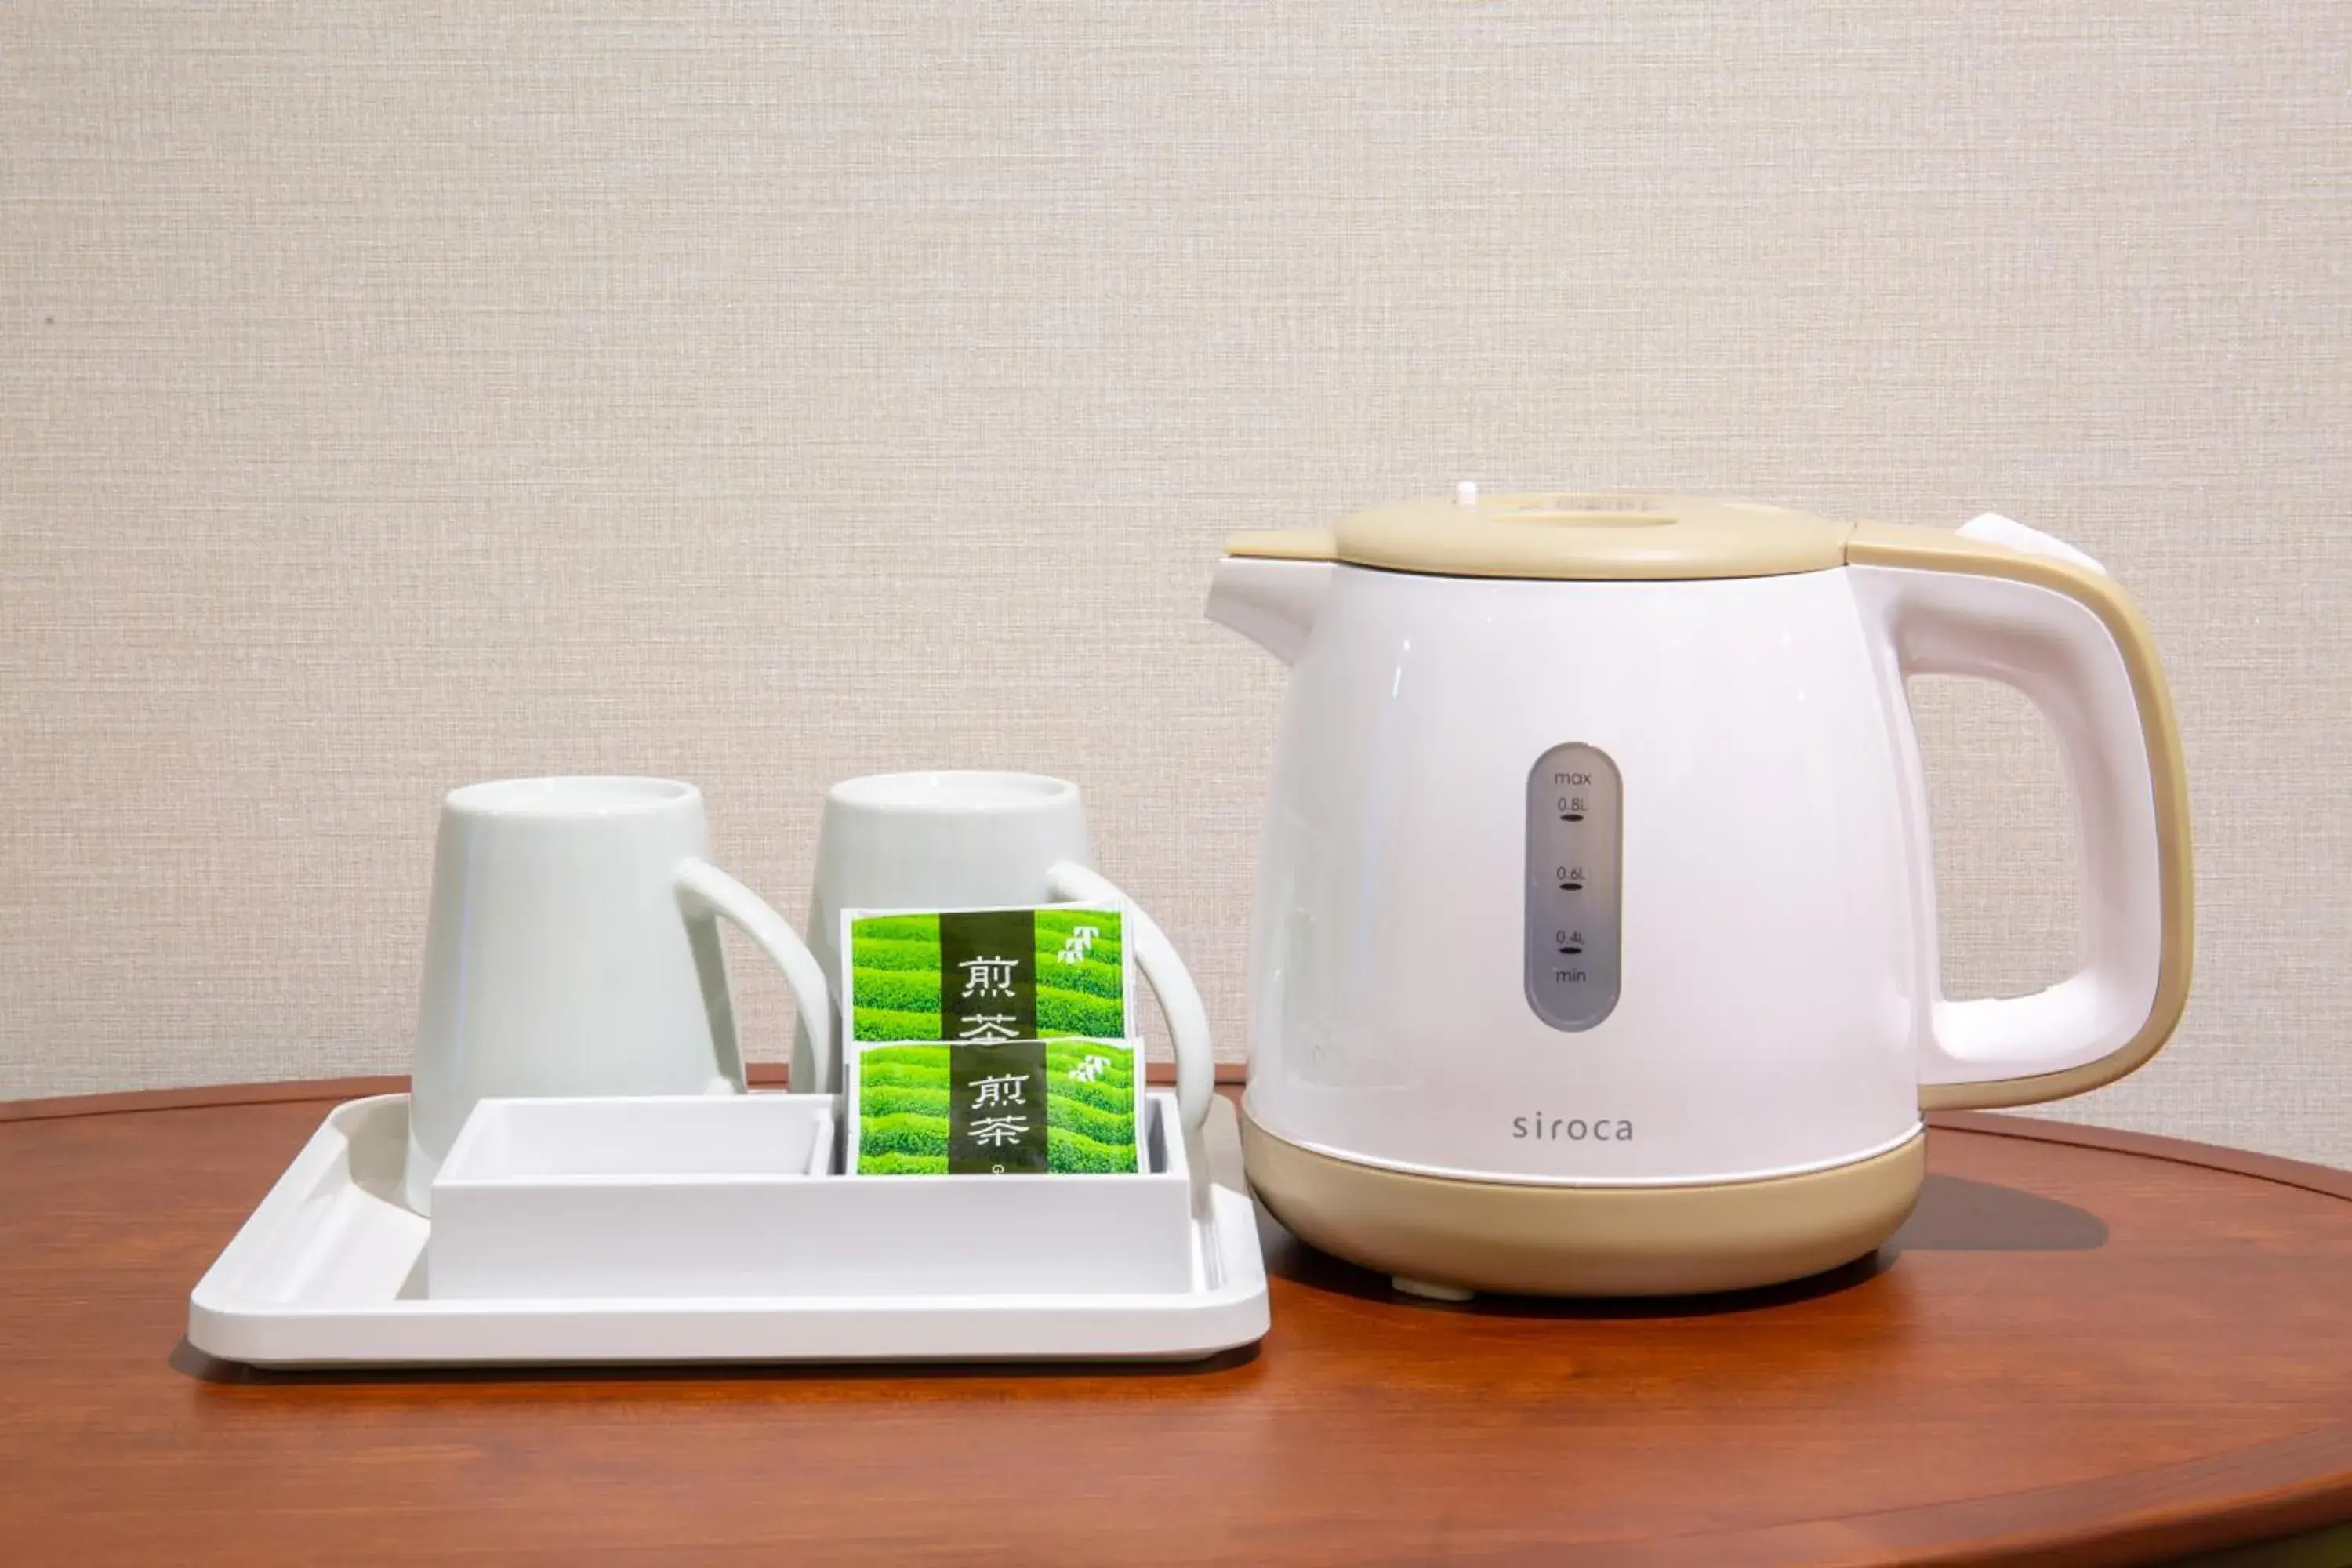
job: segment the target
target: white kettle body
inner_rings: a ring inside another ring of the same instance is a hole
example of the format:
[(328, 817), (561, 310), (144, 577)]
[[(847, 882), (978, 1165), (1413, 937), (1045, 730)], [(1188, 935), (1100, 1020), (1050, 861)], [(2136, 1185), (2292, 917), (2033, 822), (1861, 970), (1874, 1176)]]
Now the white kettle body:
[[(1349, 520), (1336, 533), (1245, 537), (1223, 564), (1210, 611), (1288, 658), (1293, 669), (1274, 762), (1253, 932), (1245, 1131), (1252, 1180), (1274, 1211), (1308, 1239), (1424, 1289), (1647, 1294), (1758, 1285), (1832, 1267), (1874, 1249), (1910, 1211), (1924, 1169), (1921, 1102), (2008, 1103), (2079, 1090), (2145, 1061), (2176, 1022), (2188, 984), (2186, 816), (2168, 702), (2136, 618), (2105, 577), (2071, 562), (1939, 534), (1831, 522), (1774, 509), (1666, 498), (1523, 497), (1463, 507), (1423, 501)], [(1985, 675), (2020, 685), (2053, 716), (2082, 803), (2092, 907), (2084, 971), (2040, 997), (1949, 1004), (1938, 987), (1931, 847), (1905, 678), (1929, 671)]]

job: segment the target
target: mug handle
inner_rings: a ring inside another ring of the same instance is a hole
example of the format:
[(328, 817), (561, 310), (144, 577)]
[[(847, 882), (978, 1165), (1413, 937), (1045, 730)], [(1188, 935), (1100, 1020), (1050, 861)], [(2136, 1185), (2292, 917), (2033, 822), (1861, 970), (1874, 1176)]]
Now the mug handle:
[[(704, 860), (691, 859), (681, 862), (674, 875), (681, 908), (690, 917), (723, 916), (740, 929), (780, 967), (793, 994), (802, 1025), (817, 1048), (813, 1053), (818, 1081), (810, 1086), (792, 1085), (795, 1092), (833, 1093), (830, 994), (821, 965), (795, 932), (761, 897), (729, 875)], [(740, 1089), (749, 1086), (739, 1047), (733, 1069)]]
[(1192, 978), (1162, 931), (1148, 914), (1106, 877), (1075, 861), (1062, 861), (1048, 868), (1046, 881), (1055, 897), (1069, 901), (1109, 905), (1121, 909), (1132, 931), (1136, 959), (1168, 1023), (1176, 1058), (1178, 1102), (1184, 1129), (1196, 1131), (1204, 1124), (1214, 1093), (1213, 1053), (1207, 1015)]

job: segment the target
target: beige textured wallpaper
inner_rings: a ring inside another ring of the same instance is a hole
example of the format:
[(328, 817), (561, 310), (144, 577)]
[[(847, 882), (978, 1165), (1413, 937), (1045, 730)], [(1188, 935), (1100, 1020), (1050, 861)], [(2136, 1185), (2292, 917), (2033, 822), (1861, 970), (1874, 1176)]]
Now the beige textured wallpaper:
[[(397, 1068), (410, 1046), (435, 801), (458, 781), (550, 769), (656, 771), (705, 786), (722, 860), (797, 914), (822, 787), (854, 771), (937, 763), (1058, 771), (1088, 790), (1103, 865), (1151, 904), (1190, 956), (1235, 1053), (1254, 844), (1280, 672), (1198, 616), (1218, 537), (1452, 484), (1665, 484), (1928, 523), (2000, 509), (2100, 554), (2141, 598), (2168, 657), (2186, 728), (2200, 861), (2200, 976), (2184, 1033), (2152, 1068), (2066, 1113), (2352, 1163), (2352, 8), (2332, 0), (2250, 5), (1990, 4), (959, 6), (876, 4), (127, 5), (45, 2), (0, 9), (0, 1096)], [(2021, 704), (1968, 688), (1927, 696), (1953, 984), (2021, 989), (2063, 971), (2074, 932), (2071, 847), (2052, 748)], [(781, 984), (739, 947), (738, 990), (754, 1050), (784, 1055), (790, 1014)]]

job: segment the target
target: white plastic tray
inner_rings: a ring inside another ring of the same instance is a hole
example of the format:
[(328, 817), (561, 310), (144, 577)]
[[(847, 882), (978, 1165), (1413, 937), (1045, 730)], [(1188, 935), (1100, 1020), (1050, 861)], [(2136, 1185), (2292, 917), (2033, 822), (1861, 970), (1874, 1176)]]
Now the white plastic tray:
[[(1268, 1328), (1267, 1289), (1253, 1205), (1243, 1186), (1237, 1130), (1230, 1106), (1219, 1101), (1192, 1155), (1189, 1289), (1045, 1293), (944, 1289), (866, 1295), (843, 1294), (462, 1298), (427, 1294), (425, 1264), (431, 1223), (404, 1207), (399, 1196), (406, 1135), (406, 1096), (355, 1100), (334, 1110), (191, 1294), (188, 1336), (194, 1348), (224, 1359), (266, 1366), (723, 1362), (1194, 1359), (1258, 1340)], [(813, 1178), (830, 1187), (888, 1183), (905, 1192), (939, 1178)], [(1155, 1093), (1165, 1125), (1175, 1125), (1172, 1099)]]

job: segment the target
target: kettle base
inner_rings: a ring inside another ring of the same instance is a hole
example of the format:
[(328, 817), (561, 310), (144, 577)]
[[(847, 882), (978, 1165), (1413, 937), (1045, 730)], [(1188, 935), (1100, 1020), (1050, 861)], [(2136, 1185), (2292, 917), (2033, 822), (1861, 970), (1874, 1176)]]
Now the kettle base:
[(1391, 1171), (1309, 1151), (1264, 1131), (1244, 1111), (1240, 1118), (1247, 1177), (1260, 1200), (1292, 1233), (1320, 1249), (1386, 1274), (1445, 1291), (1609, 1297), (1696, 1294), (1767, 1286), (1820, 1273), (1871, 1253), (1895, 1232), (1915, 1206), (1925, 1173), (1925, 1131), (1895, 1149), (1830, 1169), (1745, 1182), (1643, 1188), (1536, 1185), (1440, 1178)]

